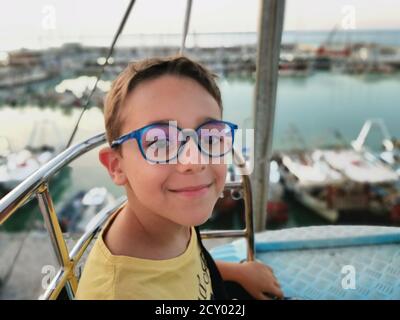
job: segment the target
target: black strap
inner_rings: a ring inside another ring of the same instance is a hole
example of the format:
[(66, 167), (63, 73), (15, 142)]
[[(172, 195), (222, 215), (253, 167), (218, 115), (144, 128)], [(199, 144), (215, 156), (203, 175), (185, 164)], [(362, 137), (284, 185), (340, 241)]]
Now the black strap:
[(225, 287), (224, 282), (218, 269), (213, 259), (210, 254), (204, 246), (201, 239), (200, 232), (198, 227), (195, 227), (196, 232), (199, 244), (206, 260), (207, 264), (210, 274), (212, 284), (212, 288), (215, 301), (216, 300), (227, 300), (228, 296)]

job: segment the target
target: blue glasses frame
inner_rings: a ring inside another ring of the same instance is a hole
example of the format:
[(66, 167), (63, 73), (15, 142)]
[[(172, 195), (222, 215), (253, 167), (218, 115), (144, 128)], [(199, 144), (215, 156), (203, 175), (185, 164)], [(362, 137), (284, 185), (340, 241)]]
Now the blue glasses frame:
[[(111, 144), (111, 148), (117, 148), (125, 142), (132, 139), (136, 140), (142, 155), (145, 160), (156, 163), (167, 163), (173, 160), (178, 157), (187, 141), (182, 141), (182, 144), (178, 147), (178, 151), (176, 155), (172, 158), (165, 161), (157, 161), (147, 158), (141, 142), (142, 136), (149, 130), (160, 125), (167, 125), (171, 126), (175, 128), (181, 133), (184, 129), (174, 125), (163, 123), (154, 123), (130, 132), (122, 136), (115, 140)], [(203, 126), (214, 123), (224, 124), (230, 127), (232, 138), (232, 147), (234, 143), (235, 131), (239, 127), (235, 124), (230, 122), (219, 120), (210, 120), (200, 125), (194, 130), (197, 135), (197, 139), (199, 136), (199, 131)], [(204, 151), (201, 147), (198, 138), (197, 141), (197, 146), (200, 152), (212, 157), (221, 157), (230, 152), (232, 148), (226, 152), (217, 156), (213, 156)]]

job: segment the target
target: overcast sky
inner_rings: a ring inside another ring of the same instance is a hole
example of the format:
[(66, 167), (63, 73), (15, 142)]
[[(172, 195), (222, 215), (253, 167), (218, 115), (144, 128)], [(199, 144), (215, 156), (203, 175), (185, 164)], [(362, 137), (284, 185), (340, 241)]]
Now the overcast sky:
[[(114, 33), (121, 19), (123, 13), (129, 1), (124, 0), (2, 0), (0, 14), (0, 51), (39, 43), (41, 39), (45, 39), (49, 43), (54, 40), (55, 45), (62, 39), (66, 39), (70, 41), (78, 41), (80, 37), (103, 37), (109, 39)], [(349, 16), (356, 30), (367, 29), (400, 29), (400, 0), (286, 0), (285, 30), (329, 30)], [(256, 32), (259, 0), (193, 0), (192, 15), (191, 23), (189, 32), (203, 33), (216, 32)], [(124, 34), (153, 33), (181, 33), (186, 4), (186, 0), (137, 0), (125, 29)]]

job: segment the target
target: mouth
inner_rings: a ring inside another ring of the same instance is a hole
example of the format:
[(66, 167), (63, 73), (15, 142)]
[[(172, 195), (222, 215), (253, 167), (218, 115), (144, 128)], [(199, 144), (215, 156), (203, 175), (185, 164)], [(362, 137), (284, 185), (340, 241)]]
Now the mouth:
[(170, 192), (181, 195), (191, 197), (201, 196), (207, 193), (213, 183), (207, 183), (209, 184), (205, 184), (190, 186), (185, 187), (176, 189), (169, 189)]

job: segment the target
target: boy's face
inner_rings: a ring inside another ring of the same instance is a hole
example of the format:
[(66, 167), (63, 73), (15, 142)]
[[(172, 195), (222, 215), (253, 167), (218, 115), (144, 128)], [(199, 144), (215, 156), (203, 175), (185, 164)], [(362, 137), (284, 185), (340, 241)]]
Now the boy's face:
[[(152, 164), (146, 161), (140, 151), (136, 140), (129, 140), (121, 146), (122, 157), (118, 159), (121, 171), (125, 178), (123, 185), (127, 188), (129, 204), (139, 210), (145, 210), (168, 219), (178, 224), (188, 226), (202, 224), (208, 219), (219, 196), (224, 188), (226, 173), (226, 164), (204, 164), (207, 159), (201, 163), (201, 158), (206, 156), (199, 151), (194, 141), (190, 139), (181, 155), (178, 162), (173, 164)], [(221, 110), (214, 98), (200, 85), (196, 81), (189, 78), (170, 75), (165, 75), (155, 79), (147, 81), (139, 85), (128, 95), (122, 116), (124, 120), (120, 133), (124, 134), (143, 127), (157, 121), (176, 121), (179, 127), (194, 129), (210, 119), (221, 119)]]

